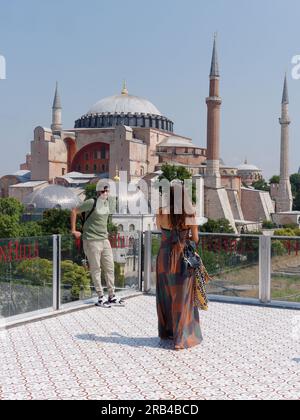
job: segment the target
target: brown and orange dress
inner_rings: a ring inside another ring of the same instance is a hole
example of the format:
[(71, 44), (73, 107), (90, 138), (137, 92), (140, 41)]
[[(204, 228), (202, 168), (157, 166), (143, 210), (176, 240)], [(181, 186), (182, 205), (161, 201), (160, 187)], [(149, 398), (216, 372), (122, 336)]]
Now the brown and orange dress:
[(180, 230), (182, 231), (162, 229), (162, 241), (157, 260), (157, 306), (159, 326), (159, 335), (161, 339), (165, 340), (169, 339), (174, 340), (175, 350), (191, 348), (200, 344), (203, 340), (200, 324), (199, 315), (199, 311), (195, 304), (194, 295), (194, 270), (188, 271), (184, 268), (182, 250), (189, 237), (190, 229)]

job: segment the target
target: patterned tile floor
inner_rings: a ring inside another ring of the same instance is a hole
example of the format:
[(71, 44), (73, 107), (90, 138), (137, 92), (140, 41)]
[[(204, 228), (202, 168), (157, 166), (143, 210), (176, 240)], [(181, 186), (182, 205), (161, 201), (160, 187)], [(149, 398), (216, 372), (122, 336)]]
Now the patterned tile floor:
[(23, 326), (0, 333), (0, 399), (10, 400), (79, 399), (115, 400), (192, 399), (243, 399), (300, 399), (300, 312), (294, 311), (211, 303), (209, 312), (200, 314), (205, 341), (200, 347), (181, 352), (174, 352), (168, 343), (161, 343), (157, 337), (155, 298), (150, 296), (140, 296), (127, 301), (127, 307), (108, 310), (94, 308)]

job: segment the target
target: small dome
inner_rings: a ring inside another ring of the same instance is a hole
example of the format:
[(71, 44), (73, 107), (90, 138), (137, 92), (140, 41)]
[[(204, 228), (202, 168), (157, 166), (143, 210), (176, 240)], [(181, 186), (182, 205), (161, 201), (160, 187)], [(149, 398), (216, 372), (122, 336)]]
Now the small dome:
[(88, 112), (87, 115), (96, 114), (103, 114), (107, 113), (114, 114), (146, 114), (162, 116), (161, 112), (149, 101), (146, 99), (139, 97), (126, 94), (119, 95), (110, 97), (103, 99), (95, 104)]
[(51, 185), (46, 187), (31, 194), (25, 198), (24, 203), (28, 207), (33, 207), (34, 209), (45, 210), (57, 208), (60, 209), (66, 209), (70, 210), (80, 205), (81, 201), (75, 192), (71, 188), (67, 188), (60, 186), (55, 185)]
[(260, 170), (257, 166), (249, 164), (243, 164), (238, 167), (238, 171), (260, 171)]

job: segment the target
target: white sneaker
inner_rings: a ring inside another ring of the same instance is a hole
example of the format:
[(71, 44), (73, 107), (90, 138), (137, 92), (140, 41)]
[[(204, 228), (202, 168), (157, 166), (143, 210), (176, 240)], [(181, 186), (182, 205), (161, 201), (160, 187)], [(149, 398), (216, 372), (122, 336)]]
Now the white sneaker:
[(104, 298), (99, 298), (98, 302), (94, 305), (97, 307), (106, 308), (111, 308), (111, 306), (108, 301), (104, 300)]
[(118, 298), (114, 295), (115, 296), (109, 297), (108, 302), (108, 304), (114, 307), (124, 307), (125, 305), (125, 301), (122, 299)]

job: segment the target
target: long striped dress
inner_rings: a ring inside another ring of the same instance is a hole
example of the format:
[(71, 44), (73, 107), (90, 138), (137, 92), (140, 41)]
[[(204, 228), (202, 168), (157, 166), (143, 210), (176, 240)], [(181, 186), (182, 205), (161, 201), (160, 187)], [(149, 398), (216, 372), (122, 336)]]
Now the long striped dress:
[(190, 230), (185, 230), (180, 232), (163, 229), (161, 246), (157, 260), (157, 306), (159, 329), (159, 337), (163, 340), (169, 339), (174, 340), (174, 346), (176, 350), (191, 348), (200, 344), (203, 340), (199, 318), (199, 311), (194, 304), (194, 280), (192, 272), (188, 273), (183, 268), (183, 261), (182, 248), (189, 235)]

